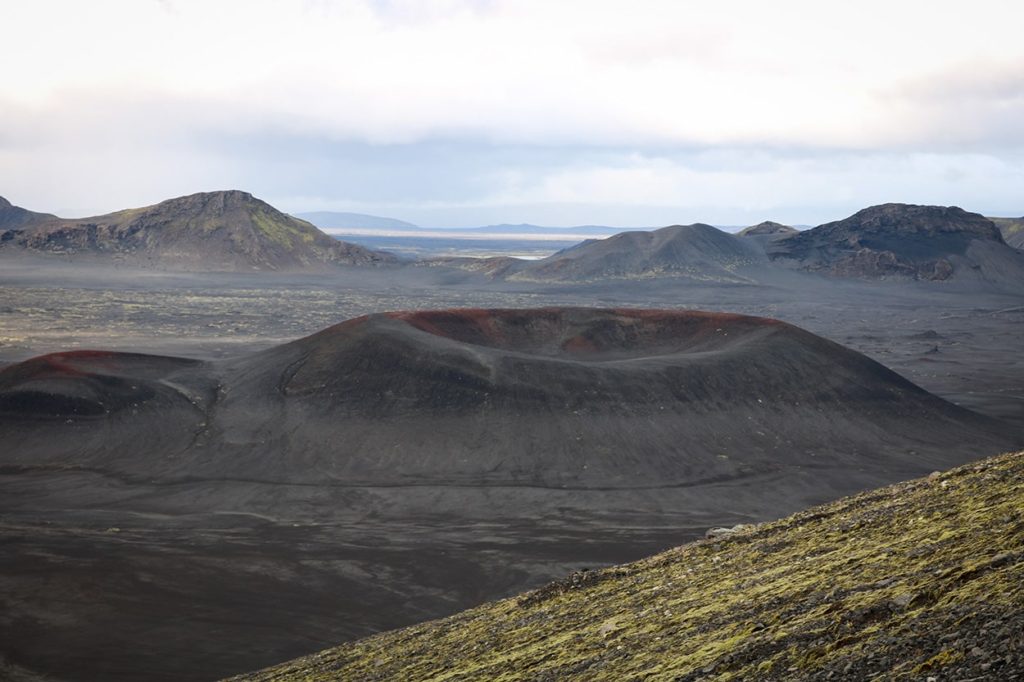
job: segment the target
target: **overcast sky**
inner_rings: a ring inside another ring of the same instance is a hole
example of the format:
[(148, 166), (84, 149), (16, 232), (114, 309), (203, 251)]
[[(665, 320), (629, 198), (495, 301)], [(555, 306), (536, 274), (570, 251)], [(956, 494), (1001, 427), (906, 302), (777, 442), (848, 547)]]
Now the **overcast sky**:
[(622, 0), (261, 1), (257, 0), (0, 0), (0, 195), (25, 208), (75, 216), (137, 206), (196, 191), (243, 188), (287, 211), (337, 210), (373, 213), (433, 226), (496, 223), (655, 225), (696, 221), (738, 226), (768, 219), (808, 225), (840, 218), (866, 205), (890, 201), (953, 204), (992, 215), (1024, 215), (1024, 3), (1019, 0), (747, 1)]

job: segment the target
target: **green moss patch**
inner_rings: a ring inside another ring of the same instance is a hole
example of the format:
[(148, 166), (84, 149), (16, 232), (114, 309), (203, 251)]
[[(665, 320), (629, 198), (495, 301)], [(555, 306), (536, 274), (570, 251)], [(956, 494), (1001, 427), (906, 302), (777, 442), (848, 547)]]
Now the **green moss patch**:
[(1024, 674), (1024, 453), (1014, 453), (824, 505), (725, 539), (690, 543), (636, 563), (572, 576), (520, 597), (499, 601), (447, 618), (357, 641), (237, 679), (266, 680), (752, 680), (846, 679), (850, 680), (1005, 679)]
[(291, 222), (276, 220), (270, 216), (258, 210), (253, 210), (250, 214), (255, 228), (268, 239), (288, 249), (303, 243), (311, 243), (314, 238), (313, 232), (301, 229), (305, 226), (297, 221)]

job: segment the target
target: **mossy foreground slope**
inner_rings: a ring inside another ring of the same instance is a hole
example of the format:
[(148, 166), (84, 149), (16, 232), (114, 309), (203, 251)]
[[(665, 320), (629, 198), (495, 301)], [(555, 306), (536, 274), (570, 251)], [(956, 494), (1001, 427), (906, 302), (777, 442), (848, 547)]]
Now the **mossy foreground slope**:
[(448, 618), (372, 637), (236, 679), (243, 680), (873, 680), (1024, 680), (1024, 451), (844, 499), (719, 539), (697, 541), (629, 565), (581, 572), (534, 592), (482, 606)]

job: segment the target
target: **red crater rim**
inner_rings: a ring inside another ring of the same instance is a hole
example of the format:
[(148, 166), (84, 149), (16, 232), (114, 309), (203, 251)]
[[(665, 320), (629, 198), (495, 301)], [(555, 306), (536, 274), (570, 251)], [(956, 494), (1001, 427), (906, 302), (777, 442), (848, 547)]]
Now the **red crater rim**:
[[(79, 350), (53, 353), (36, 357), (5, 368), (9, 372), (17, 372), (23, 375), (29, 375), (33, 378), (81, 377), (88, 376), (110, 364), (117, 354), (110, 351), (94, 350)], [(22, 376), (19, 378), (24, 379), (29, 377)]]
[(735, 314), (685, 310), (643, 309), (613, 309), (548, 307), (535, 309), (483, 309), (475, 308), (393, 312), (384, 314), (388, 318), (399, 320), (420, 331), (456, 342), (516, 352), (527, 352), (548, 355), (588, 356), (663, 353), (708, 350), (720, 348), (779, 327), (782, 323), (775, 320)]
[(83, 380), (103, 376), (116, 376), (156, 378), (173, 369), (198, 364), (197, 360), (104, 350), (76, 350), (41, 355), (0, 369), (0, 387), (9, 386), (40, 380)]

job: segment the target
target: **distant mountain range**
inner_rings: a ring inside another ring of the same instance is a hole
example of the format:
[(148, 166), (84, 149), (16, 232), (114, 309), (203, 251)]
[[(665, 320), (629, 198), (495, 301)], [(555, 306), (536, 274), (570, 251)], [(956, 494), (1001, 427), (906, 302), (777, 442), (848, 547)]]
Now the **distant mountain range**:
[(597, 234), (612, 235), (623, 231), (651, 229), (646, 227), (627, 228), (598, 225), (587, 225), (568, 227), (560, 227), (544, 226), (526, 223), (514, 224), (507, 223), (465, 228), (441, 227), (426, 227), (391, 218), (356, 213), (336, 212), (305, 212), (294, 214), (299, 218), (310, 222), (322, 229), (336, 232), (351, 229), (360, 230), (446, 232), (455, 233), (491, 234), (550, 235), (554, 234), (570, 236), (576, 234), (590, 235)]
[[(604, 239), (586, 241), (535, 262), (492, 259), (491, 277), (522, 281), (586, 283), (607, 280), (630, 280), (675, 277), (697, 281), (736, 282), (758, 282), (786, 270), (865, 279), (974, 280), (1014, 287), (1024, 281), (1024, 253), (1007, 244), (993, 221), (956, 207), (886, 204), (865, 209), (844, 220), (801, 231), (774, 223), (763, 223), (733, 235), (706, 224), (665, 227), (658, 230), (626, 232)], [(464, 259), (448, 261), (452, 266), (481, 271), (489, 270)]]
[(527, 223), (519, 224), (497, 224), (471, 228), (462, 228), (458, 231), (481, 233), (506, 233), (547, 235), (556, 234), (570, 236), (575, 234), (593, 235), (594, 233), (612, 235), (627, 231), (634, 231), (651, 229), (646, 227), (615, 227), (600, 225), (586, 225), (567, 227), (542, 226)]
[(234, 190), (194, 194), (164, 201), (153, 206), (124, 210), (91, 218), (65, 219), (53, 215), (28, 211), (0, 198), (0, 252), (32, 252), (49, 255), (122, 262), (136, 266), (201, 271), (304, 270), (336, 265), (373, 265), (393, 261), (392, 256), (334, 239), (311, 224), (283, 213), (248, 193)]
[[(537, 261), (508, 258), (432, 258), (415, 264), (466, 271), (495, 280), (580, 283), (607, 280), (678, 278), (700, 281), (754, 283), (786, 270), (865, 279), (977, 280), (1004, 285), (1024, 282), (1024, 253), (1014, 246), (1024, 246), (1024, 218), (989, 218), (954, 207), (888, 204), (866, 208), (845, 219), (803, 230), (768, 221), (731, 233), (706, 224), (678, 225), (650, 231), (593, 225), (554, 229), (530, 224), (505, 224), (463, 229), (462, 233), (588, 236), (608, 234), (607, 238), (591, 238)], [(195, 194), (92, 218), (65, 219), (20, 208), (0, 198), (0, 254), (29, 252), (88, 260), (112, 260), (137, 266), (200, 271), (306, 270), (335, 265), (375, 265), (398, 263), (396, 256), (332, 238), (305, 220), (288, 215), (243, 191), (226, 191)], [(322, 212), (300, 214), (329, 229), (421, 231), (412, 223), (363, 214)]]
[(309, 222), (321, 229), (327, 230), (348, 229), (410, 230), (420, 229), (418, 225), (412, 223), (390, 218), (357, 213), (320, 211), (314, 212), (296, 213), (295, 217)]

